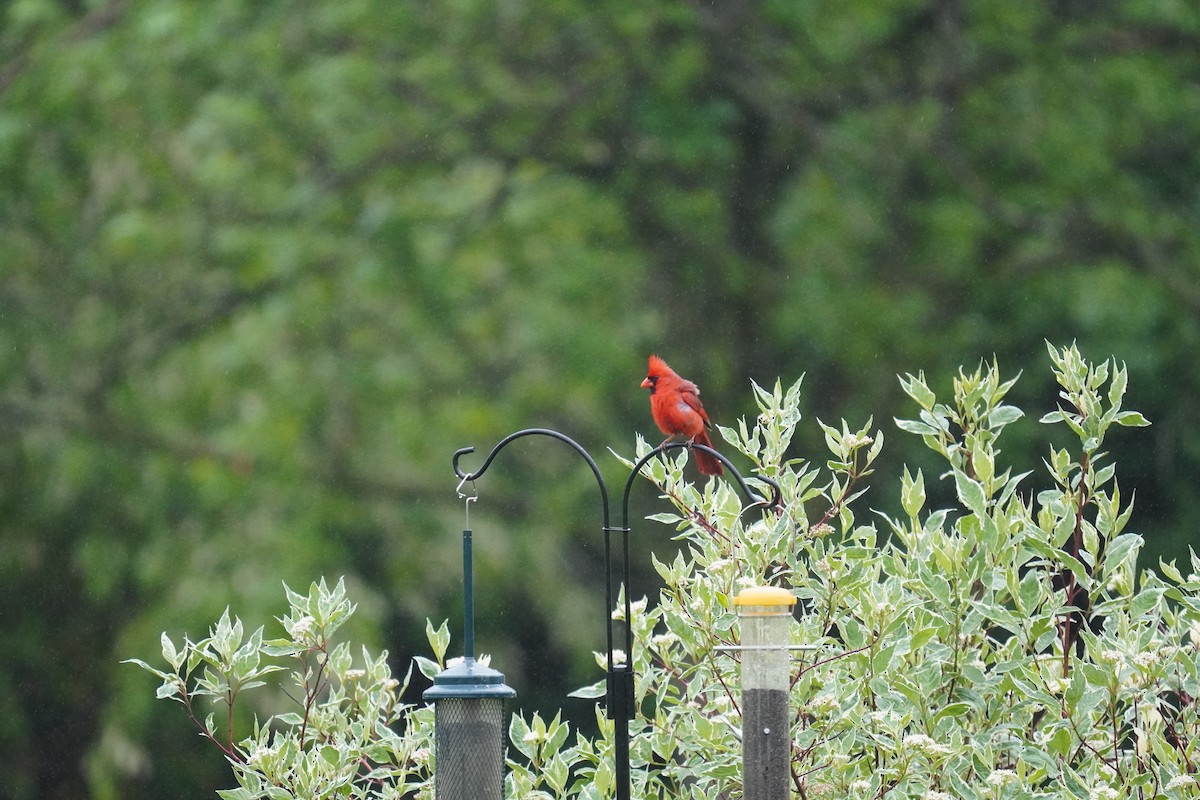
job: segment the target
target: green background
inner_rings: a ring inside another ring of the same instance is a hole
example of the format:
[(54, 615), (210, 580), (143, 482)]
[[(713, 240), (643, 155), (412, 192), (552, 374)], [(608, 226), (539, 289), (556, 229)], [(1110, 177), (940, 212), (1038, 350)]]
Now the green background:
[[(911, 414), (895, 375), (923, 369), (942, 394), (959, 366), (996, 358), (1006, 373), (1026, 372), (1011, 396), (1029, 415), (1009, 431), (1006, 455), (1019, 470), (1039, 469), (1049, 444), (1036, 420), (1057, 402), (1043, 342), (1077, 342), (1090, 359), (1114, 355), (1130, 367), (1128, 403), (1155, 423), (1111, 440), (1150, 559), (1179, 557), (1196, 538), (1200, 301), (1200, 10), (1185, 1), (970, 3), (872, 0), (722, 2), (129, 0), (13, 0), (0, 10), (0, 768), (0, 798), (202, 798), (231, 781), (218, 753), (195, 736), (178, 706), (153, 700), (153, 679), (120, 658), (156, 659), (159, 631), (200, 637), (227, 604), (253, 628), (284, 612), (282, 581), (302, 591), (318, 576), (345, 576), (360, 610), (349, 636), (390, 653), (401, 674), (423, 645), (424, 618), (449, 618), (459, 634), (461, 506), (449, 458), (458, 447), (487, 448), (518, 427), (557, 427), (593, 452), (616, 493), (626, 478), (608, 447), (629, 455), (637, 432), (658, 443), (640, 381), (652, 349), (701, 385), (710, 415), (724, 425), (755, 411), (749, 381), (789, 383), (804, 372), (809, 419), (875, 421), (889, 439), (867, 505), (895, 509), (900, 463), (933, 464), (890, 420)], [(564, 693), (600, 677), (589, 651), (603, 648), (599, 501), (589, 472), (566, 447), (532, 440), (509, 448), (476, 489), (478, 640), (520, 692), (518, 704), (590, 719), (590, 708)], [(653, 591), (646, 548), (669, 546), (670, 531), (645, 523), (636, 532), (634, 593)], [(821, 460), (815, 422), (805, 429), (805, 455)]]

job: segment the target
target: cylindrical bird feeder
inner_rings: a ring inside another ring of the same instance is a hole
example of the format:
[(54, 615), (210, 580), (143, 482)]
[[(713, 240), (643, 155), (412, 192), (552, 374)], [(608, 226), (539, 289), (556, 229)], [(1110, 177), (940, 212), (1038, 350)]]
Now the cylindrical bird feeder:
[(439, 673), (430, 688), (423, 695), (425, 700), (435, 702), (435, 796), (437, 800), (500, 800), (503, 794), (504, 732), (504, 700), (515, 697), (515, 691), (504, 683), (504, 674), (483, 665), (471, 658), (466, 658), (462, 662)]
[(424, 692), (423, 698), (435, 704), (435, 800), (501, 800), (503, 793), (504, 741), (504, 701), (515, 696), (515, 690), (505, 684), (503, 674), (474, 659), (473, 540), (472, 531), (468, 526), (463, 532), (464, 632), (465, 657), (458, 663), (440, 672), (434, 679), (434, 684)]
[(796, 603), (796, 597), (784, 588), (762, 586), (745, 589), (735, 598), (741, 633), (742, 726), (744, 800), (789, 800), (790, 734), (788, 700), (789, 678), (789, 626), (792, 606)]

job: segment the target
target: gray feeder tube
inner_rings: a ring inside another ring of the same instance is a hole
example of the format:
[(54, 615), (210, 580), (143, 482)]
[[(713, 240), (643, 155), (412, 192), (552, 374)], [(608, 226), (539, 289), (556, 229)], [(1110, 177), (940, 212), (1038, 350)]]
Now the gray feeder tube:
[(796, 597), (784, 589), (775, 587), (753, 587), (742, 591), (735, 599), (741, 632), (742, 727), (744, 800), (785, 800), (789, 798), (791, 736), (788, 697), (790, 680), (789, 626)]
[(422, 696), (435, 704), (435, 800), (501, 800), (503, 792), (504, 738), (504, 701), (515, 696), (515, 691), (504, 683), (504, 674), (480, 664), (470, 657), (438, 674), (433, 684)]

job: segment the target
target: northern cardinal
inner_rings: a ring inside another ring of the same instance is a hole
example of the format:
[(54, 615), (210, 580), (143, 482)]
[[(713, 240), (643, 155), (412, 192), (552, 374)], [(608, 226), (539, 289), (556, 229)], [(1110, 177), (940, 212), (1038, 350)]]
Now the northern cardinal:
[[(711, 424), (699, 398), (699, 390), (695, 383), (683, 378), (672, 370), (661, 358), (652, 354), (649, 358), (648, 374), (640, 386), (650, 390), (651, 411), (655, 422), (661, 431), (670, 438), (681, 436), (692, 442), (711, 447), (711, 442), (706, 430)], [(722, 464), (712, 454), (699, 450), (695, 450), (696, 462), (699, 472), (704, 475), (723, 475)]]

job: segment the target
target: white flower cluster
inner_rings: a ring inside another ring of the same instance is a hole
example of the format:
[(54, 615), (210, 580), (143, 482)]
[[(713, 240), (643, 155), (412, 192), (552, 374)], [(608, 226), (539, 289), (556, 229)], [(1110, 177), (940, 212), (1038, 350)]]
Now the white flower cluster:
[(873, 440), (872, 436), (848, 434), (842, 438), (841, 443), (842, 448), (846, 450), (852, 450), (856, 448), (871, 444)]
[[(598, 665), (605, 670), (609, 669), (609, 660), (607, 654), (599, 651), (593, 651), (593, 655)], [(618, 649), (613, 649), (613, 665), (619, 665), (627, 663), (627, 656), (624, 650)]]
[(1165, 787), (1169, 790), (1173, 790), (1196, 786), (1197, 782), (1192, 776), (1185, 774), (1180, 774), (1172, 778)]
[(311, 615), (307, 615), (295, 621), (289, 629), (289, 633), (293, 639), (297, 639), (307, 634), (312, 630), (315, 620)]
[(809, 529), (808, 534), (810, 538), (818, 538), (833, 534), (835, 531), (834, 527), (827, 522), (823, 522), (813, 526)]
[(938, 742), (928, 735), (922, 734), (909, 734), (904, 737), (903, 742), (904, 748), (927, 756), (934, 755), (943, 755), (951, 752), (951, 748), (944, 744)]
[(658, 649), (662, 650), (681, 640), (677, 634), (668, 631), (666, 633), (654, 635), (651, 640), (652, 644)]
[(1003, 787), (1014, 783), (1018, 781), (1018, 776), (1013, 770), (1007, 769), (995, 769), (987, 776), (986, 781), (989, 786), (998, 787)]
[(809, 711), (815, 715), (822, 715), (831, 714), (838, 710), (840, 704), (836, 696), (829, 693), (816, 696), (809, 704)]
[[(642, 615), (645, 611), (647, 606), (647, 598), (643, 598), (636, 600), (630, 602), (630, 613), (635, 617)], [(619, 605), (611, 613), (612, 620), (625, 620), (624, 606)]]

